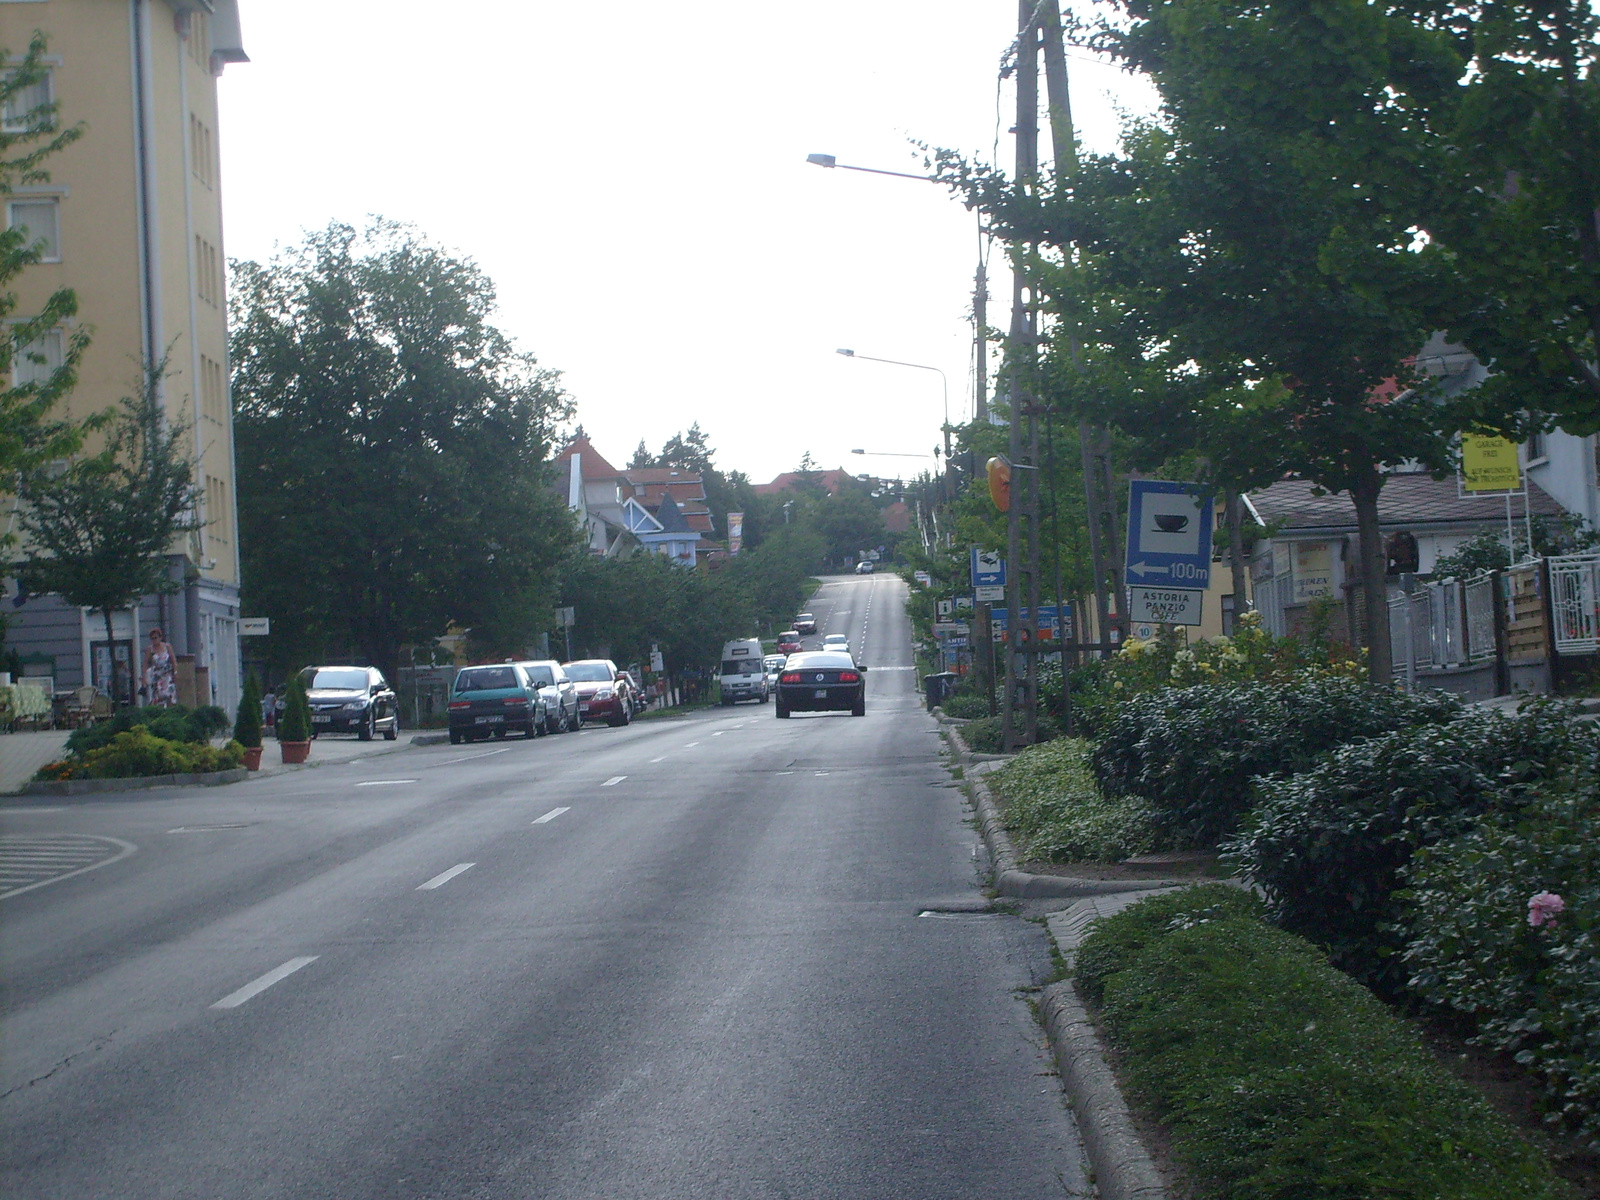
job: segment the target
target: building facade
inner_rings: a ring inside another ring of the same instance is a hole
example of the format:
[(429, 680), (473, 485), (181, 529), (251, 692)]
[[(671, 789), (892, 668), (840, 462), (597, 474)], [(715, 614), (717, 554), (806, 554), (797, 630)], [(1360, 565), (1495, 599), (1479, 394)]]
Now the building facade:
[[(49, 76), (42, 88), (64, 125), (85, 125), (83, 137), (46, 161), (50, 182), (19, 188), (5, 198), (7, 223), (23, 226), (49, 244), (45, 262), (27, 269), (16, 283), (20, 313), (37, 312), (54, 289), (71, 287), (79, 299), (79, 321), (93, 332), (74, 392), (63, 402), (63, 415), (80, 418), (137, 392), (144, 363), (168, 362), (161, 393), (169, 420), (189, 431), (204, 528), (171, 547), (167, 563), (173, 590), (116, 615), (109, 644), (101, 617), (69, 607), (53, 596), (21, 596), (7, 580), (6, 646), (22, 658), (25, 674), (52, 677), (57, 691), (89, 683), (108, 688), (113, 660), (134, 667), (119, 678), (136, 677), (145, 635), (159, 625), (183, 662), (179, 678), (197, 680), (193, 700), (233, 706), (239, 695), (239, 569), (219, 167), (217, 81), (227, 64), (246, 62), (236, 0), (0, 0), (0, 47), (15, 63), (38, 30), (47, 39)], [(56, 340), (36, 348), (47, 360), (61, 352)], [(14, 521), (14, 498), (5, 496), (3, 521)]]

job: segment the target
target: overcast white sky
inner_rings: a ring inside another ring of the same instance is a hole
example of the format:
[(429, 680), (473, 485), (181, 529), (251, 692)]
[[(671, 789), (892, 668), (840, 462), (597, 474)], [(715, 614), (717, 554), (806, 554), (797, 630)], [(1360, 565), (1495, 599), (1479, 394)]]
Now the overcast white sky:
[[(813, 0), (804, 5), (486, 0), (445, 8), (418, 0), (242, 0), (248, 64), (230, 66), (221, 82), (226, 248), (231, 257), (260, 258), (335, 219), (361, 224), (369, 213), (413, 223), (433, 240), (476, 260), (498, 284), (501, 328), (560, 373), (597, 448), (621, 466), (643, 436), (653, 448), (697, 419), (715, 448), (718, 465), (764, 481), (810, 452), (819, 463), (890, 475), (918, 470), (912, 459), (852, 457), (849, 449), (928, 453), (938, 440), (941, 394), (936, 374), (837, 357), (835, 348), (936, 366), (948, 375), (953, 419), (971, 413), (969, 303), (978, 245), (974, 217), (936, 185), (807, 166), (808, 152), (834, 153), (840, 162), (918, 172), (912, 138), (989, 158), (999, 132), (1002, 163), (1010, 164), (1008, 86), (997, 131), (997, 65), (1014, 32), (1016, 4)], [(1114, 143), (1117, 107), (1142, 109), (1151, 102), (1143, 83), (1076, 54), (1069, 62), (1079, 135), (1094, 149)], [(1003, 276), (991, 282), (991, 324), (1004, 326), (1009, 292)]]

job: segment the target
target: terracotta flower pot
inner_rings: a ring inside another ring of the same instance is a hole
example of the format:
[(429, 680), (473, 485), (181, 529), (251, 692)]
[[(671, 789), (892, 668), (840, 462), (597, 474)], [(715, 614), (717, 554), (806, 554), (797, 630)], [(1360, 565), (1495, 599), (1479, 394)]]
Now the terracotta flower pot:
[(246, 769), (252, 771), (259, 771), (264, 747), (258, 746), (243, 748), (242, 762)]
[(307, 760), (311, 746), (311, 741), (280, 741), (281, 762), (285, 764), (296, 764), (303, 763)]

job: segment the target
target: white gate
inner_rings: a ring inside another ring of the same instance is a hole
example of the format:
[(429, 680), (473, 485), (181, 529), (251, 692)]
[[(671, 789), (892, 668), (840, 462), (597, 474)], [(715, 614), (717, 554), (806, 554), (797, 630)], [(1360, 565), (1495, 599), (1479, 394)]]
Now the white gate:
[(1591, 654), (1600, 649), (1600, 554), (1581, 554), (1551, 557), (1547, 560), (1551, 587), (1551, 603), (1554, 622), (1553, 638), (1556, 654), (1566, 656)]

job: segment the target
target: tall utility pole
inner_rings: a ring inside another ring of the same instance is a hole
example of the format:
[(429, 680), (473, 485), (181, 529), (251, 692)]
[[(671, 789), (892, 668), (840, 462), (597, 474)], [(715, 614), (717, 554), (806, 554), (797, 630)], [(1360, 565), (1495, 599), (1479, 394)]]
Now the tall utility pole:
[[(1110, 456), (1111, 442), (1109, 432), (1081, 420), (1078, 427), (1084, 483), (1090, 554), (1094, 573), (1099, 642), (1114, 640), (1109, 631), (1125, 622), (1125, 587)], [(1043, 48), (1053, 155), (1058, 180), (1075, 175), (1078, 163), (1077, 148), (1071, 110), (1066, 59), (1057, 0), (1040, 0), (1039, 9), (1042, 18)], [(1082, 367), (1081, 339), (1072, 314), (1064, 314), (1070, 356), (1075, 370)], [(1066, 252), (1063, 267), (1070, 272), (1073, 266), (1070, 249)]]
[[(1039, 553), (1040, 549), (1037, 402), (1026, 389), (1033, 381), (1035, 318), (1025, 275), (1030, 247), (1020, 247), (1013, 261), (1012, 313), (1007, 348), (1007, 392), (1010, 405), (1009, 456), (1012, 467), (1008, 530), (1007, 596), (1008, 616), (1005, 640), (1005, 694), (1001, 705), (1002, 744), (1007, 751), (1031, 745), (1037, 740), (1037, 638)], [(1039, 31), (1034, 14), (1056, 0), (1020, 0), (1016, 52), (1017, 105), (1015, 186), (1021, 190), (1036, 187), (1038, 171), (1037, 140)], [(1028, 608), (1027, 620), (1022, 619), (1022, 608)]]
[[(975, 356), (974, 391), (974, 423), (980, 427), (988, 422), (988, 406), (987, 281), (980, 234), (979, 260), (976, 271), (973, 301)], [(995, 662), (990, 606), (987, 602), (975, 603), (970, 638), (980, 682), (992, 718), (996, 714), (995, 687)]]

